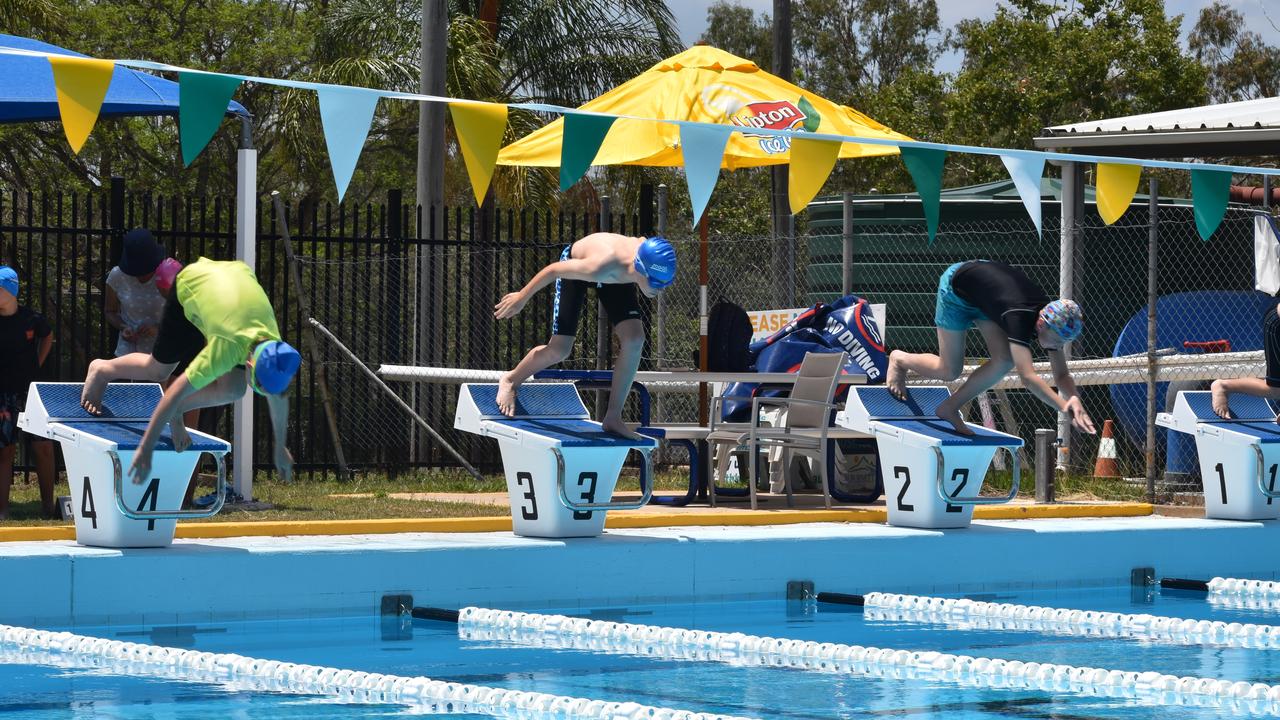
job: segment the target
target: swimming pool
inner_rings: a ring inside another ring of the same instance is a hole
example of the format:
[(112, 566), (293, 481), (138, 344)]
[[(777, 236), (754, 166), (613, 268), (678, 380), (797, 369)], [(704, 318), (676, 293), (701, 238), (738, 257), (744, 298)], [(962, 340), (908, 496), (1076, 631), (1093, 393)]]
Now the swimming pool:
[[(1229, 707), (1160, 707), (1145, 700), (1026, 690), (963, 687), (947, 682), (864, 677), (771, 667), (752, 667), (459, 639), (458, 628), (449, 622), (343, 617), (152, 626), (126, 625), (75, 628), (77, 634), (253, 657), (554, 694), (749, 717), (810, 719), (903, 716), (926, 718), (1163, 718), (1173, 711), (1186, 718), (1214, 718), (1240, 714)], [(959, 623), (933, 623), (875, 619), (876, 612), (811, 602), (772, 600), (563, 608), (564, 613), (604, 620), (910, 650), (926, 650), (1012, 660), (1198, 676), (1274, 684), (1280, 676), (1280, 661), (1274, 650), (1230, 647), (1221, 644), (1179, 645), (1166, 642), (1039, 631), (990, 630)], [(219, 685), (121, 676), (101, 669), (56, 668), (25, 664), (0, 665), (0, 713), (25, 720), (77, 717), (148, 718), (244, 717), (276, 719), (381, 717), (420, 712), (397, 705), (339, 703), (332, 699), (252, 691)], [(989, 601), (1273, 625), (1280, 609), (1208, 601), (1203, 594), (1112, 586), (951, 595)]]

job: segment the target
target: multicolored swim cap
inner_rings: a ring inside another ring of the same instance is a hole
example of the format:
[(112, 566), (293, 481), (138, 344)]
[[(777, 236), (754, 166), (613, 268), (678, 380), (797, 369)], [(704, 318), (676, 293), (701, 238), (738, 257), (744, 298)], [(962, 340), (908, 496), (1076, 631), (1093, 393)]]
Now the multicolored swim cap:
[(301, 364), (301, 357), (297, 350), (284, 341), (267, 341), (259, 344), (254, 351), (254, 364), (252, 376), (254, 390), (260, 394), (278, 394), (287, 389)]
[(635, 262), (635, 269), (647, 278), (650, 286), (656, 290), (667, 286), (674, 280), (677, 268), (677, 262), (675, 250), (668, 240), (660, 236), (645, 238), (637, 250)]
[(168, 290), (173, 286), (177, 275), (184, 266), (174, 258), (165, 258), (158, 266), (155, 271), (155, 283), (158, 288), (162, 290)]
[(1039, 314), (1040, 320), (1062, 338), (1065, 342), (1070, 342), (1079, 337), (1083, 329), (1083, 314), (1079, 305), (1070, 299), (1059, 299), (1051, 302), (1042, 308)]

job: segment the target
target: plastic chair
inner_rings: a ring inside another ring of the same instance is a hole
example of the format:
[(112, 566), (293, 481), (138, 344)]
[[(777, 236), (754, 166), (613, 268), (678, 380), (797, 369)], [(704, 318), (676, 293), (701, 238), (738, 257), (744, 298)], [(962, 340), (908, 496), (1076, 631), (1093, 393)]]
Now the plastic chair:
[[(716, 422), (721, 415), (720, 407), (725, 399), (748, 399), (719, 397), (713, 399), (711, 411), (711, 431), (707, 438), (721, 458), (738, 446), (746, 446), (750, 456), (749, 490), (751, 509), (758, 508), (756, 480), (759, 476), (758, 455), (762, 449), (780, 449), (785, 489), (789, 507), (794, 504), (789, 469), (792, 455), (810, 458), (823, 491), (825, 508), (832, 507), (826, 462), (831, 412), (838, 409), (833, 400), (841, 371), (848, 359), (844, 352), (810, 353), (805, 355), (789, 397), (752, 397), (751, 421), (745, 431), (740, 427)], [(766, 408), (777, 408), (782, 411), (776, 427), (764, 424), (760, 412)], [(713, 505), (715, 498), (715, 481), (709, 484)]]

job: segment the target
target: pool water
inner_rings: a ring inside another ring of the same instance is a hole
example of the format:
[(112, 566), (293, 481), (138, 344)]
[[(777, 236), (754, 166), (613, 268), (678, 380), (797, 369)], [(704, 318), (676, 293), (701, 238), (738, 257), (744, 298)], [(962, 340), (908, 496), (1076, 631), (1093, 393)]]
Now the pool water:
[[(556, 694), (751, 717), (808, 719), (907, 716), (914, 718), (1145, 718), (1165, 720), (1171, 711), (1182, 719), (1228, 717), (1230, 710), (1204, 707), (1158, 707), (1140, 701), (1019, 689), (978, 689), (927, 681), (894, 680), (815, 673), (783, 668), (748, 667), (461, 641), (453, 624), (431, 621), (385, 622), (377, 616), (218, 623), (192, 626), (48, 628), (113, 639), (253, 657)], [(948, 625), (869, 620), (859, 608), (781, 601), (561, 609), (552, 611), (608, 620), (910, 650), (927, 650), (987, 657), (1280, 684), (1280, 651), (1177, 644), (1024, 631), (973, 630)], [(118, 676), (103, 671), (9, 664), (0, 666), (0, 712), (5, 719), (116, 718), (121, 720), (239, 717), (261, 720), (380, 717), (423, 713), (403, 706), (345, 704), (332, 699), (239, 690), (220, 685)], [(1207, 602), (1203, 593), (1135, 590), (1125, 587), (951, 595), (989, 601), (1280, 625), (1280, 609), (1230, 607)]]

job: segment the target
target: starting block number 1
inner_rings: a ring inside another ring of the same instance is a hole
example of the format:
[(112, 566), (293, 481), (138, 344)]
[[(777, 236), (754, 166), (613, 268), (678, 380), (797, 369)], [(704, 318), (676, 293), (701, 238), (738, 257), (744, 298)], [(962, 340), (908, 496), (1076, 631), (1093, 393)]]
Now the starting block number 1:
[[(526, 471), (517, 471), (516, 480), (519, 487), (523, 492), (521, 498), (527, 502), (522, 504), (520, 508), (521, 517), (525, 520), (534, 521), (538, 519), (539, 515), (534, 480), (532, 474)], [(586, 490), (580, 494), (580, 500), (586, 503), (594, 503), (598, 482), (598, 471), (586, 471), (580, 473), (577, 480), (579, 490), (585, 486)], [(593, 511), (574, 511), (571, 516), (576, 520), (591, 520)]]
[[(1228, 501), (1227, 496), (1227, 486), (1223, 462), (1219, 462), (1213, 467), (1218, 476), (1220, 487), (1222, 504), (1226, 505)], [(1268, 487), (1269, 491), (1274, 492), (1276, 483), (1278, 464), (1272, 464), (1268, 471), (1269, 478)], [(1267, 496), (1266, 505), (1273, 505), (1273, 498)]]
[[(894, 466), (894, 477), (903, 480), (903, 485), (896, 499), (898, 511), (911, 512), (915, 510), (914, 504), (906, 503), (904, 499), (911, 484), (910, 468), (906, 466)], [(969, 481), (969, 468), (957, 468), (952, 471), (951, 482), (959, 481), (955, 488), (948, 496), (952, 498), (958, 497)], [(962, 513), (962, 506), (946, 503), (945, 512), (952, 513)], [(1275, 466), (1272, 468), (1272, 482), (1274, 486)], [(1224, 490), (1224, 503), (1225, 501), (1225, 488)]]

